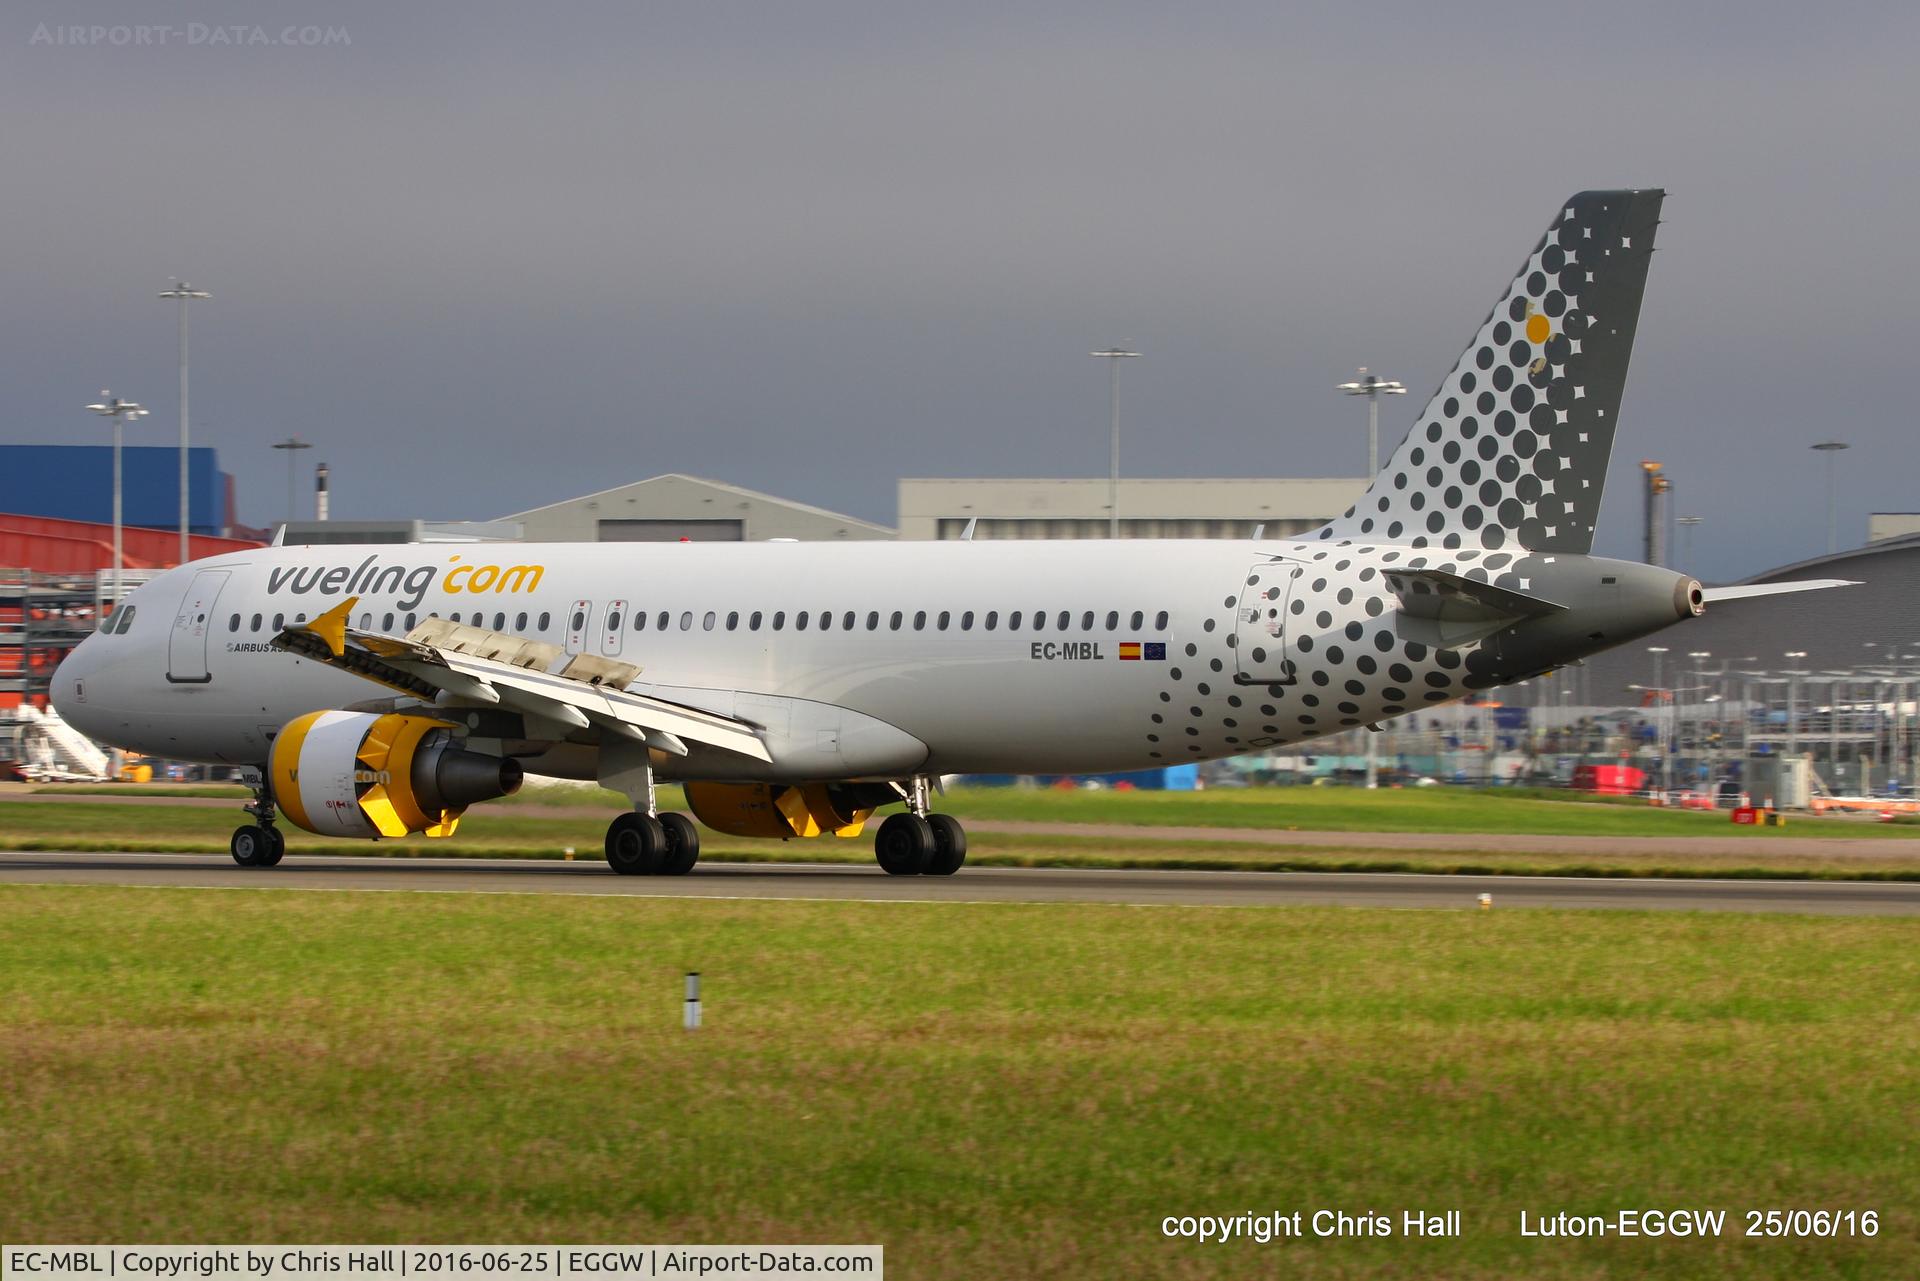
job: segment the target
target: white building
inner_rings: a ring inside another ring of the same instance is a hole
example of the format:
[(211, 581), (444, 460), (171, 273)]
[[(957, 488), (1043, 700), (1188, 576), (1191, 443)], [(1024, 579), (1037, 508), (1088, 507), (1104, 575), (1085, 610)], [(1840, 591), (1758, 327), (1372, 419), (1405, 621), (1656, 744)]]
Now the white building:
[[(1121, 479), (1118, 494), (1122, 538), (1226, 538), (1247, 536), (1255, 526), (1264, 525), (1266, 537), (1281, 537), (1306, 532), (1341, 514), (1361, 497), (1371, 481), (1359, 478), (1293, 479), (1138, 479)], [(977, 520), (974, 538), (1106, 538), (1109, 530), (1109, 481), (1105, 479), (958, 479), (914, 478), (899, 481), (897, 517), (901, 539), (947, 539), (959, 537), (970, 520)]]

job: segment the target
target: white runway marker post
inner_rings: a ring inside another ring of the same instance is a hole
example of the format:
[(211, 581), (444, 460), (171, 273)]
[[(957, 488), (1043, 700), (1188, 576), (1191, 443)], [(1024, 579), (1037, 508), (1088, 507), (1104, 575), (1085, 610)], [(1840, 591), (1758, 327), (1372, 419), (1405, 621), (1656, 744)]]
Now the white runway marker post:
[(695, 1030), (700, 1028), (702, 1019), (700, 989), (700, 974), (696, 971), (685, 973), (685, 988), (683, 1025), (686, 1030)]
[(1478, 896), (1478, 902), (1480, 910), (1485, 911), (1490, 910), (1492, 906), (1492, 897), (1490, 893), (1483, 893)]

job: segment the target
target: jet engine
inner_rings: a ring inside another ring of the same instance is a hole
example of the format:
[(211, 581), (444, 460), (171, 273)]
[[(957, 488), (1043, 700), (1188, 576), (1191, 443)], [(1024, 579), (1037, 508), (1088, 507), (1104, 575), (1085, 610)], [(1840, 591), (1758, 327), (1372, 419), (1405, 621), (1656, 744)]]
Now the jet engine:
[(899, 801), (900, 793), (882, 784), (811, 784), (799, 786), (759, 783), (744, 784), (691, 782), (684, 785), (689, 807), (706, 826), (731, 835), (781, 839), (818, 836), (828, 832), (841, 837), (858, 836), (875, 806)]
[(427, 716), (330, 710), (307, 714), (287, 724), (274, 740), (270, 763), (273, 798), (284, 818), (301, 828), (320, 835), (363, 838), (398, 837), (417, 832), (433, 837), (452, 835), (467, 805), (516, 793), (524, 776), (518, 761), (465, 750), (447, 723)]

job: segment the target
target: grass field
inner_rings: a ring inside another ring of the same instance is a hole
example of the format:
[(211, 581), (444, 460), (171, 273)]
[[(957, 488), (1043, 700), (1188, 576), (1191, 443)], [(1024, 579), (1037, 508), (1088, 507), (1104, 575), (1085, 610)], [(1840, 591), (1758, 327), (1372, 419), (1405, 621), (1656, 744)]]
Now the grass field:
[[(1728, 813), (1687, 811), (1531, 789), (1381, 789), (1291, 787), (1172, 792), (955, 787), (939, 798), (937, 806), (964, 819), (1244, 828), (1282, 833), (1286, 830), (1461, 833), (1504, 832), (1543, 834), (1688, 836), (1728, 834)], [(472, 811), (563, 806), (616, 812), (628, 805), (620, 794), (591, 787), (559, 786), (534, 782), (516, 796)], [(1914, 839), (1913, 831), (1873, 822), (1837, 818), (1797, 820), (1790, 829), (1759, 829), (1750, 834), (1763, 840), (1784, 832), (1866, 839)], [(66, 786), (36, 789), (52, 795), (168, 795), (245, 797), (245, 789), (216, 787)], [(685, 808), (677, 788), (662, 788), (662, 808)]]
[[(1131, 832), (975, 832), (969, 860), (975, 866), (1131, 866), (1187, 869), (1478, 872), (1524, 875), (1650, 875), (1920, 879), (1920, 844), (1908, 830), (1850, 819), (1808, 820), (1783, 829), (1735, 829), (1721, 816), (1465, 792), (1368, 793), (1330, 789), (1212, 792), (1199, 796), (955, 789), (941, 806), (971, 820), (1131, 823)], [(581, 859), (599, 859), (605, 820), (625, 802), (597, 789), (542, 790), (546, 803), (474, 806), (451, 840), (365, 843), (323, 839), (286, 827), (290, 850), (301, 853), (557, 857), (570, 845)], [(223, 853), (239, 808), (113, 804), (79, 791), (67, 803), (0, 804), (0, 842), (11, 848)], [(1668, 837), (1658, 847), (1624, 846), (1600, 854), (1486, 847), (1425, 849), (1369, 839), (1369, 832), (1411, 832)], [(869, 840), (761, 841), (703, 834), (703, 857), (740, 861), (871, 862)], [(1847, 848), (1812, 853), (1779, 845), (1781, 835), (1845, 836)], [(1289, 830), (1350, 832), (1336, 846), (1289, 840)], [(1691, 838), (1738, 836), (1738, 851), (1704, 850)], [(662, 807), (680, 807), (677, 790), (663, 789)], [(1171, 830), (1199, 814), (1215, 821), (1189, 824), (1194, 833)], [(1264, 839), (1248, 842), (1245, 829), (1258, 829)]]
[[(0, 887), (0, 1241), (883, 1241), (896, 1276), (1893, 1277), (1920, 1274), (1920, 954), (1911, 922), (1677, 915), (716, 902)], [(1519, 1238), (1517, 1215), (1642, 1207), (1799, 1207), (1875, 1209), (1883, 1222), (1873, 1240), (1566, 1241)], [(1204, 1246), (1160, 1238), (1163, 1215), (1323, 1208), (1464, 1210), (1465, 1239), (1430, 1244), (1395, 1238)], [(708, 1027), (679, 1030), (680, 972), (705, 972)]]

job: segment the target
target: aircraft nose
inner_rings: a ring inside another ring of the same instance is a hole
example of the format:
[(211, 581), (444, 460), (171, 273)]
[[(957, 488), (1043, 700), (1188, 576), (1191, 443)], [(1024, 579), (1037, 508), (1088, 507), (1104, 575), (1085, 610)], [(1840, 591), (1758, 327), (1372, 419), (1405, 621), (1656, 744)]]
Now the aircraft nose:
[(70, 724), (76, 724), (85, 717), (87, 710), (87, 678), (98, 664), (99, 641), (97, 636), (89, 636), (63, 658), (53, 674), (49, 684), (50, 700), (55, 711)]

